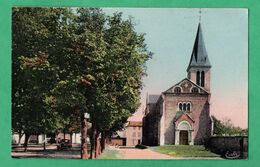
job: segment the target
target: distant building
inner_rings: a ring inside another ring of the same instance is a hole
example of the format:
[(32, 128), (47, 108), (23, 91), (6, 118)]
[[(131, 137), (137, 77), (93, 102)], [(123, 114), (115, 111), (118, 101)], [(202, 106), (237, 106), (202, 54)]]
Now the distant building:
[(145, 112), (143, 119), (143, 134), (142, 143), (146, 145), (163, 145), (167, 144), (184, 145), (203, 144), (211, 134), (211, 127), (212, 123), (210, 115), (210, 97), (211, 65), (206, 50), (202, 34), (201, 26), (199, 23), (194, 45), (187, 71), (187, 77), (160, 94), (161, 95), (147, 95), (147, 102)]
[(142, 136), (142, 122), (136, 122), (130, 121), (128, 125), (127, 124), (125, 132), (126, 140), (126, 145), (129, 146), (134, 146), (138, 144), (141, 144)]
[(137, 144), (141, 144), (142, 140), (142, 122), (140, 121), (129, 121), (126, 125), (124, 130), (120, 131), (117, 132), (117, 135), (116, 135), (112, 138), (110, 143), (111, 145), (128, 146), (136, 146)]

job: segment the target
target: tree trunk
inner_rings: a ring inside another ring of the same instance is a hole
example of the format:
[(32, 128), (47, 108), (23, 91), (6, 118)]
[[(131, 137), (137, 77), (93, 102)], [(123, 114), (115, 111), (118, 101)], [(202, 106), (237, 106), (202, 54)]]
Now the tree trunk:
[(95, 159), (95, 158), (96, 152), (95, 154), (96, 150), (96, 135), (97, 131), (95, 126), (93, 122), (92, 123), (92, 127), (91, 142), (91, 159)]
[(90, 159), (93, 159), (93, 152), (94, 144), (93, 131), (93, 124), (92, 124), (90, 138)]
[(106, 141), (106, 133), (107, 132), (103, 131), (101, 133), (101, 151), (102, 153), (105, 149)]
[(96, 151), (96, 158), (98, 158), (101, 153), (101, 142), (100, 138), (96, 137), (98, 138), (95, 140), (97, 140)]
[(19, 147), (21, 144), (21, 138), (22, 138), (24, 134), (25, 133), (19, 132), (18, 145)]
[(73, 133), (71, 131), (70, 136), (70, 144), (72, 144), (72, 139)]
[(100, 146), (100, 142), (99, 135), (98, 131), (96, 129), (95, 138), (95, 145), (96, 143), (95, 148), (95, 158), (97, 158), (100, 154), (100, 150), (101, 150)]
[(109, 138), (107, 134), (106, 133), (105, 140), (105, 149), (108, 147), (110, 139), (109, 141)]
[(24, 152), (26, 152), (27, 151), (28, 143), (30, 136), (30, 134), (29, 133), (25, 133), (25, 137), (24, 146)]
[(63, 135), (65, 141), (66, 138), (66, 135), (65, 130), (63, 133), (64, 137)]
[(58, 145), (60, 141), (59, 134), (58, 132), (55, 133), (56, 137), (56, 144)]
[(77, 142), (77, 136), (75, 132), (75, 135), (74, 140), (76, 144)]
[[(43, 135), (43, 146), (44, 152), (46, 149), (46, 137), (44, 133)], [(38, 138), (38, 137), (37, 136), (37, 138)]]
[(38, 146), (39, 142), (39, 134), (36, 134), (36, 143)]
[(88, 150), (87, 135), (87, 131), (88, 127), (87, 125), (87, 121), (84, 117), (84, 113), (81, 117), (81, 159), (88, 159)]

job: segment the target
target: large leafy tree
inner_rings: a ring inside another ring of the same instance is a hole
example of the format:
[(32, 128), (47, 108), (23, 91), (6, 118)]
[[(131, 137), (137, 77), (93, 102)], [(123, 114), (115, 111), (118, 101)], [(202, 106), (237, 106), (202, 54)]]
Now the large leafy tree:
[[(25, 132), (25, 150), (30, 135), (41, 133), (48, 129), (51, 129), (56, 122), (50, 118), (55, 118), (57, 113), (54, 112), (50, 113), (45, 109), (44, 100), (49, 89), (49, 86), (53, 84), (53, 77), (56, 72), (50, 65), (49, 60), (49, 51), (51, 43), (50, 36), (52, 36), (50, 28), (51, 22), (47, 22), (56, 17), (56, 12), (51, 9), (39, 10), (36, 8), (14, 8), (12, 17), (13, 21), (12, 28), (13, 33), (12, 36), (12, 55), (13, 65), (12, 79), (12, 117), (13, 131)], [(53, 18), (51, 19), (45, 19), (43, 18)]]
[(67, 116), (68, 110), (60, 112), (57, 108), (56, 101), (60, 105), (59, 109), (62, 109), (66, 102), (70, 97), (74, 98), (75, 92), (64, 98), (63, 104), (59, 100), (57, 90), (64, 90), (65, 84), (68, 88), (66, 92), (70, 91), (72, 86), (67, 86), (68, 80), (73, 80), (72, 75), (72, 71), (69, 67), (68, 61), (73, 64), (75, 59), (70, 59), (70, 50), (68, 50), (71, 42), (71, 38), (70, 34), (73, 30), (69, 21), (73, 18), (72, 14), (69, 9), (57, 8), (13, 8), (12, 23), (12, 58), (13, 62), (12, 67), (13, 71), (12, 76), (12, 126), (14, 131), (23, 132), (25, 133), (25, 151), (30, 134), (48, 133), (57, 131), (57, 129), (63, 129), (66, 124), (65, 119)]
[[(99, 9), (84, 9), (82, 8), (78, 10), (78, 24), (80, 40), (76, 45), (78, 46), (82, 46), (79, 50), (86, 58), (86, 64), (88, 68), (85, 72), (96, 80), (91, 87), (86, 87), (85, 96), (88, 100), (89, 104), (87, 108), (89, 113), (90, 113), (92, 125), (92, 156), (95, 157), (96, 153), (95, 148), (97, 135), (98, 137), (101, 131), (103, 134), (110, 134), (104, 132), (111, 132), (111, 130), (117, 130), (121, 129), (123, 124), (132, 113), (135, 112), (139, 104), (139, 92), (142, 85), (141, 79), (145, 72), (145, 63), (151, 55), (147, 50), (144, 40), (144, 34), (137, 34), (134, 30), (134, 25), (131, 19), (125, 20), (122, 19), (122, 13), (116, 13), (111, 16), (107, 16)], [(85, 42), (89, 45), (84, 45)]]
[[(145, 62), (150, 58), (151, 54), (147, 49), (144, 40), (144, 34), (139, 34), (134, 31), (134, 22), (130, 19), (124, 20), (121, 13), (116, 13), (111, 16), (107, 16), (101, 9), (95, 8), (80, 8), (73, 11), (69, 9), (59, 8), (14, 8), (13, 13), (13, 50), (12, 54), (13, 60), (13, 108), (12, 112), (13, 126), (13, 130), (26, 132), (27, 136), (36, 133), (46, 133), (52, 131), (62, 130), (68, 132), (78, 131), (79, 126), (78, 121), (80, 118), (83, 126), (85, 121), (83, 116), (86, 112), (90, 114), (90, 121), (92, 125), (91, 145), (92, 151), (92, 157), (95, 158), (97, 141), (98, 136), (102, 133), (103, 139), (112, 133), (122, 128), (128, 117), (136, 110), (139, 105), (139, 100), (140, 90), (142, 86), (142, 77), (145, 73)], [(82, 143), (86, 142), (86, 129), (84, 130)]]

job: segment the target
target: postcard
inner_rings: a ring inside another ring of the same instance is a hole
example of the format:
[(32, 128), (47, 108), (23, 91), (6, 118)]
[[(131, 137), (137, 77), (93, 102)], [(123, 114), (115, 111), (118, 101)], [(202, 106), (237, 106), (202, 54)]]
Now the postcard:
[(101, 159), (206, 159), (214, 160), (233, 159), (248, 159), (248, 10), (243, 8), (106, 8), (70, 7), (12, 7), (12, 14), (12, 133), (12, 150), (11, 154), (12, 158)]

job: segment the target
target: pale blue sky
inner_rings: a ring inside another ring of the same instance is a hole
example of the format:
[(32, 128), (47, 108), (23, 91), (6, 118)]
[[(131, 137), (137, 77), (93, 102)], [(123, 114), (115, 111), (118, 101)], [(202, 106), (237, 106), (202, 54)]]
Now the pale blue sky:
[[(201, 9), (201, 25), (207, 52), (212, 66), (211, 73), (212, 78), (211, 81), (211, 114), (217, 116), (220, 120), (226, 117), (231, 119), (234, 124), (243, 127), (247, 127), (248, 111), (247, 103), (248, 71), (248, 13), (247, 9)], [(146, 94), (159, 94), (186, 77), (187, 75), (186, 70), (189, 62), (199, 21), (199, 9), (153, 8), (154, 9), (144, 8), (103, 8), (106, 13), (110, 14), (116, 11), (123, 12), (123, 17), (133, 16), (136, 23), (136, 31), (140, 33), (146, 33), (146, 42), (149, 50), (154, 53), (153, 58), (147, 62), (147, 72), (148, 76), (143, 79), (144, 85), (142, 92), (142, 105), (139, 110), (140, 113), (144, 109)]]

